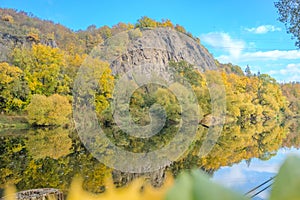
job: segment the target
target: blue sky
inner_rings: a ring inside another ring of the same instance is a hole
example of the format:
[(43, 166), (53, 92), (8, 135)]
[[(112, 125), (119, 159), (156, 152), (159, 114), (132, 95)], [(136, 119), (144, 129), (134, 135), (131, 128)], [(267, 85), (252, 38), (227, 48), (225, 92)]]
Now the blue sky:
[(119, 22), (134, 23), (142, 16), (147, 16), (158, 20), (165, 19), (169, 19), (175, 24), (179, 24), (185, 27), (187, 31), (200, 38), (201, 42), (220, 62), (225, 63), (229, 62), (239, 65), (243, 70), (248, 64), (253, 72), (268, 73), (279, 81), (300, 81), (300, 53), (294, 45), (291, 35), (287, 34), (284, 25), (277, 21), (278, 15), (273, 0), (253, 0), (249, 1), (239, 0), (232, 0), (180, 1), (176, 0), (170, 1), (157, 0), (147, 1), (137, 1), (131, 0), (127, 1), (115, 0), (108, 1), (90, 0), (81, 1), (77, 0), (30, 0), (26, 1), (22, 0), (0, 0), (0, 7), (5, 8), (13, 8), (31, 13), (43, 19), (48, 19), (66, 26), (74, 30), (84, 29), (93, 23), (98, 27), (105, 25), (111, 26)]

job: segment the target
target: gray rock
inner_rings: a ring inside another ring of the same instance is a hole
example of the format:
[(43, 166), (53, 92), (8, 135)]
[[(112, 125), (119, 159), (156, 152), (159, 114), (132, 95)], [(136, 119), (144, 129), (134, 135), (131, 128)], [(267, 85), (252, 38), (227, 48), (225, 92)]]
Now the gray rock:
[[(201, 45), (196, 42), (196, 40), (184, 34), (169, 28), (157, 28), (155, 29), (147, 29), (141, 30), (142, 36), (132, 40), (125, 32), (112, 37), (101, 47), (92, 53), (95, 56), (100, 56), (100, 58), (111, 63), (111, 68), (114, 74), (122, 74), (137, 66), (142, 65), (149, 67), (154, 66), (159, 66), (159, 71), (165, 71), (170, 60), (177, 62), (183, 60), (193, 65), (202, 72), (209, 69), (213, 70), (217, 69), (213, 56)], [(147, 74), (147, 69), (144, 70)]]

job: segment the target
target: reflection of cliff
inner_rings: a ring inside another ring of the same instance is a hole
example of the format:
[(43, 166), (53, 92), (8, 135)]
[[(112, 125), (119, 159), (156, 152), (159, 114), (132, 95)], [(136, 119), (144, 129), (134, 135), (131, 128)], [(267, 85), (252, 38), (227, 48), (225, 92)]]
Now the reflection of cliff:
[(112, 176), (113, 174), (113, 179), (116, 185), (119, 186), (123, 186), (127, 184), (137, 178), (142, 177), (146, 178), (151, 184), (152, 185), (156, 187), (159, 187), (163, 185), (165, 178), (165, 168), (149, 173), (125, 173), (118, 171), (113, 171)]

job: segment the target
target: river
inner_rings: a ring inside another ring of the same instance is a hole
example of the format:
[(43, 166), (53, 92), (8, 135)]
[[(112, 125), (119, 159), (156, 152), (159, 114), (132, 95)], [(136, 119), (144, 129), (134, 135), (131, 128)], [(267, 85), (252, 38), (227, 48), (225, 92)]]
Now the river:
[[(200, 168), (210, 174), (214, 181), (239, 192), (244, 193), (275, 175), (284, 159), (291, 153), (300, 154), (300, 131), (299, 119), (282, 123), (276, 121), (245, 125), (229, 124), (223, 126), (223, 131), (218, 137), (214, 145), (207, 154), (200, 156), (199, 151), (207, 138), (208, 130), (201, 126), (188, 152), (171, 164), (158, 171), (144, 174), (150, 177), (153, 185), (158, 186), (162, 184), (164, 171), (169, 171), (176, 176), (184, 169)], [(58, 188), (67, 193), (71, 181), (74, 176), (80, 174), (85, 179), (83, 187), (87, 190), (93, 192), (103, 192), (104, 176), (112, 173), (115, 181), (119, 186), (127, 184), (139, 174), (122, 173), (107, 167), (96, 159), (85, 147), (81, 142), (76, 131), (62, 128), (49, 129), (11, 130), (0, 130), (0, 184), (1, 190), (0, 195), (2, 197), (5, 184), (14, 183), (19, 191), (28, 189), (48, 187)], [(144, 141), (131, 139), (116, 130), (107, 130), (108, 137), (118, 145), (129, 151), (135, 152), (150, 151), (154, 148), (159, 148), (174, 137), (174, 127), (165, 128), (164, 133), (159, 137)], [(257, 199), (265, 199), (270, 192), (267, 190), (257, 196)]]

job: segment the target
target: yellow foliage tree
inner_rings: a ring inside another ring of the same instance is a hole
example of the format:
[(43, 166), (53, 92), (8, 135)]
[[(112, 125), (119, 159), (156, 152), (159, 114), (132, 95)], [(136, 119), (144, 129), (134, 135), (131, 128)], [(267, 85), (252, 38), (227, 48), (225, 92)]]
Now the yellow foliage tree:
[(20, 68), (13, 66), (12, 66), (7, 63), (3, 62), (4, 63), (0, 63), (0, 110), (3, 110), (7, 112), (10, 111), (17, 111), (21, 109), (22, 109), (25, 104), (27, 96), (27, 90), (25, 82), (23, 80), (23, 72)]
[(40, 44), (34, 44), (31, 49), (22, 48), (20, 49), (15, 49), (13, 53), (13, 59), (15, 64), (24, 71), (26, 80), (30, 89), (32, 94), (43, 94), (47, 96), (55, 93), (66, 94), (69, 92), (69, 79), (64, 72), (66, 67), (65, 56), (64, 52), (57, 48), (54, 48)]
[(71, 105), (66, 97), (56, 94), (52, 95), (49, 97), (43, 96), (45, 95), (39, 95), (37, 94), (32, 96), (31, 102), (27, 107), (26, 109), (28, 113), (28, 120), (30, 124), (40, 126), (46, 126), (63, 125), (68, 123), (69, 121), (69, 116), (71, 113)]
[(154, 28), (157, 27), (157, 22), (154, 20), (146, 16), (142, 17), (140, 20), (139, 18), (137, 25), (136, 23), (136, 27), (141, 28), (150, 27)]

